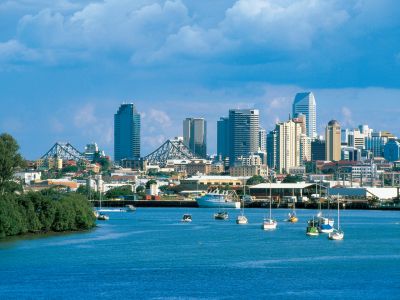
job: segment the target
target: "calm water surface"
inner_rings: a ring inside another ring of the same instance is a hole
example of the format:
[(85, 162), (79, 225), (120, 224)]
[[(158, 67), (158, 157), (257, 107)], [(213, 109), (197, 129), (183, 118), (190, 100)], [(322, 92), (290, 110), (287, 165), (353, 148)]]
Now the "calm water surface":
[[(230, 211), (230, 221), (215, 221), (212, 217), (214, 211), (207, 209), (185, 209), (143, 208), (134, 213), (110, 213), (110, 221), (99, 223), (99, 227), (91, 232), (25, 239), (14, 239), (0, 242), (0, 299), (79, 299), (84, 298), (131, 299), (261, 299), (269, 297), (275, 299), (329, 297), (328, 299), (400, 299), (400, 212), (362, 211), (342, 211), (342, 222), (346, 235), (344, 241), (329, 241), (324, 234), (314, 239), (305, 235), (306, 222), (315, 212), (310, 210), (298, 211), (300, 222), (296, 224), (283, 223), (288, 211), (275, 209), (274, 215), (280, 222), (275, 232), (265, 232), (260, 229), (265, 210), (253, 209), (245, 210), (251, 224), (244, 226), (235, 225), (235, 221), (238, 211)], [(179, 221), (184, 213), (190, 213), (194, 216), (192, 224), (184, 224)]]

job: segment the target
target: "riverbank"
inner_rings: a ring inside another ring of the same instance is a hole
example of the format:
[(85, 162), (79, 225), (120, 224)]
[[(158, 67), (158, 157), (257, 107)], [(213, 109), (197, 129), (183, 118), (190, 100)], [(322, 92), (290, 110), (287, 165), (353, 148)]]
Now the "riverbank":
[[(117, 208), (121, 208), (127, 205), (133, 205), (137, 207), (178, 207), (197, 208), (198, 206), (196, 200), (125, 200), (117, 200), (119, 201), (111, 200), (102, 200), (102, 207)], [(371, 206), (366, 202), (357, 201), (359, 202), (347, 202), (345, 205), (345, 209), (363, 210), (400, 210), (400, 206), (383, 206), (379, 207), (375, 206)], [(264, 208), (270, 205), (268, 201), (252, 201), (254, 202), (244, 204), (246, 208)], [(318, 209), (320, 204), (316, 203), (297, 203), (295, 208), (304, 209)], [(290, 206), (287, 204), (273, 204), (273, 208), (287, 208)], [(100, 202), (96, 200), (92, 200), (92, 205), (99, 208)], [(322, 203), (322, 209), (328, 208), (328, 203)], [(335, 203), (331, 203), (329, 207), (333, 208), (335, 207)]]
[(90, 203), (83, 196), (76, 194), (65, 194), (52, 191), (44, 191), (44, 193), (34, 192), (21, 195), (9, 194), (0, 198), (0, 238), (11, 236), (17, 236), (27, 234), (41, 234), (49, 232), (77, 232), (87, 230), (96, 226), (96, 221)]

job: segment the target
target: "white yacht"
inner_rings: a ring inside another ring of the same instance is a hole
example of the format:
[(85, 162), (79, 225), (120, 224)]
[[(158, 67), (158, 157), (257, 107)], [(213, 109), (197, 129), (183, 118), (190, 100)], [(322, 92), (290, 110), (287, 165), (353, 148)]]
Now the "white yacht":
[(344, 238), (344, 233), (340, 228), (340, 202), (339, 197), (338, 195), (337, 202), (337, 229), (332, 229), (334, 230), (330, 233), (329, 234), (328, 238), (331, 240), (343, 240)]
[(207, 193), (201, 197), (196, 198), (197, 205), (201, 208), (229, 208), (240, 209), (241, 205), (236, 192), (232, 191), (219, 191), (218, 189)]

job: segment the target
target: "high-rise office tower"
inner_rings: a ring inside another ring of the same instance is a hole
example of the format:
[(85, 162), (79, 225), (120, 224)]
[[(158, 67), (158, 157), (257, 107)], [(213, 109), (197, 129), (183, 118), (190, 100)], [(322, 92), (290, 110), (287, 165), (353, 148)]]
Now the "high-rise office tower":
[(389, 140), (389, 137), (383, 135), (382, 132), (372, 132), (370, 137), (365, 138), (365, 144), (366, 150), (370, 151), (372, 152), (374, 157), (383, 157), (384, 155), (384, 148), (386, 144)]
[(228, 157), (229, 157), (229, 118), (225, 117), (221, 117), (217, 122), (217, 155), (221, 157), (223, 160)]
[(253, 153), (257, 152), (259, 147), (259, 110), (253, 109), (231, 109), (229, 112), (229, 151), (230, 165), (233, 166), (238, 158), (242, 156), (244, 157), (248, 156)]
[(301, 124), (297, 123), (292, 120), (288, 120), (290, 121), (278, 123), (276, 126), (277, 138), (277, 152), (276, 150), (277, 158), (276, 160), (277, 164), (277, 170), (280, 172), (289, 172), (291, 167), (297, 167), (301, 165)]
[(201, 158), (206, 158), (207, 154), (207, 124), (204, 118), (186, 118), (183, 122), (183, 134), (184, 144), (197, 156)]
[(344, 146), (348, 146), (349, 144), (349, 142), (350, 130), (346, 128), (346, 129), (344, 128), (342, 129), (341, 130), (341, 145)]
[(119, 108), (117, 112), (114, 116), (114, 157), (115, 161), (119, 161), (123, 159), (131, 159), (140, 158), (140, 139), (141, 121), (140, 114), (138, 113), (134, 104), (122, 104)]
[(398, 161), (400, 158), (400, 144), (397, 140), (393, 139), (390, 139), (386, 144), (384, 148), (384, 157), (387, 161), (391, 162)]
[(276, 163), (277, 155), (277, 131), (275, 130), (271, 130), (267, 135), (267, 164), (269, 168), (275, 170), (277, 166), (277, 161)]
[(262, 152), (266, 152), (266, 139), (267, 133), (266, 135), (266, 130), (262, 128), (260, 128), (259, 131), (259, 150)]
[(306, 92), (304, 93), (300, 93), (296, 94), (293, 104), (293, 116), (301, 114), (305, 115), (306, 119), (306, 134), (312, 139), (317, 138), (316, 119), (317, 118), (316, 113), (316, 103), (315, 98), (312, 92)]
[(303, 166), (305, 162), (309, 162), (312, 160), (311, 149), (311, 143), (312, 141), (310, 137), (309, 137), (305, 134), (301, 134), (300, 137), (300, 162)]
[(361, 132), (359, 128), (357, 128), (349, 132), (349, 144), (347, 144), (351, 147), (354, 147), (362, 150), (365, 149), (365, 145), (366, 135), (362, 132)]
[(311, 157), (312, 161), (325, 161), (326, 159), (326, 143), (325, 141), (320, 139), (317, 139), (311, 142)]
[(305, 115), (301, 113), (297, 113), (296, 115), (295, 113), (293, 120), (295, 123), (299, 123), (301, 127), (301, 133), (307, 135), (307, 128), (306, 117)]
[(328, 123), (328, 125), (326, 128), (326, 160), (331, 161), (340, 161), (341, 159), (341, 129), (340, 125), (337, 120), (333, 120)]

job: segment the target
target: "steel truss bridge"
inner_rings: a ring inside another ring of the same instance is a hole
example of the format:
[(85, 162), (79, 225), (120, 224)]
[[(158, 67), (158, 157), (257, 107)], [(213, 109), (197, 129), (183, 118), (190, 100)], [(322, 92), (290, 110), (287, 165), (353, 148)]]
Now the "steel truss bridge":
[(69, 143), (58, 142), (53, 145), (53, 146), (48, 152), (41, 157), (42, 160), (51, 159), (73, 160), (77, 162), (87, 162), (87, 160), (84, 155), (73, 146)]
[(143, 158), (143, 159), (148, 161), (150, 165), (155, 165), (166, 166), (168, 160), (176, 160), (193, 159), (197, 158), (193, 152), (180, 140), (168, 140), (154, 151)]

